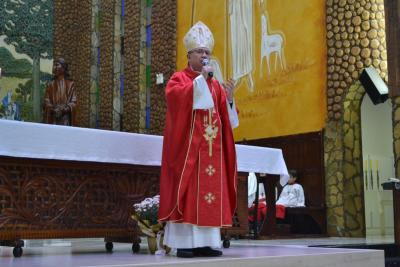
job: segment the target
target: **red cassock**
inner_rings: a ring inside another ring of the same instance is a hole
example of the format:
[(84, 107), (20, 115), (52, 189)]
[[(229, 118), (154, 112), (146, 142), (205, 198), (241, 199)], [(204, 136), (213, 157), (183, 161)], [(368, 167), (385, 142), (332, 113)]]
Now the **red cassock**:
[[(264, 220), (266, 217), (267, 211), (267, 207), (265, 199), (260, 199), (259, 202), (258, 206), (257, 219), (259, 221), (264, 221)], [(276, 205), (276, 218), (283, 219), (285, 218), (285, 206), (281, 205)], [(255, 211), (254, 213), (255, 208), (255, 204), (251, 204), (253, 205), (248, 209), (249, 213), (248, 219), (250, 222), (254, 222), (255, 218)]]
[(185, 70), (175, 73), (171, 78), (166, 87), (166, 100), (167, 104), (166, 123), (164, 134), (160, 187), (160, 197), (159, 220), (192, 224), (202, 226), (223, 227), (232, 225), (232, 217), (236, 207), (236, 156), (235, 147), (231, 125), (229, 119), (225, 92), (216, 79), (208, 79), (207, 83), (214, 102), (214, 109), (193, 109), (193, 81), (199, 74), (187, 67)]

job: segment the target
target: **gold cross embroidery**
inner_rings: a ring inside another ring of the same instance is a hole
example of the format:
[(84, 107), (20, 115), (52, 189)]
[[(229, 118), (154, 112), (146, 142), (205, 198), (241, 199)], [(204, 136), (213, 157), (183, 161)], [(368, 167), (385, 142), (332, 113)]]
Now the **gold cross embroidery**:
[(209, 156), (212, 157), (212, 146), (213, 142), (217, 135), (218, 129), (219, 128), (215, 126), (216, 122), (217, 121), (212, 122), (212, 117), (213, 109), (209, 109), (208, 117), (208, 119), (206, 115), (204, 118), (204, 122), (205, 132), (203, 136), (205, 137), (206, 141), (208, 141), (209, 145)]
[(210, 176), (212, 176), (215, 172), (216, 171), (214, 167), (212, 165), (208, 165), (208, 166), (205, 171), (206, 171), (206, 173)]
[(215, 196), (210, 192), (204, 196), (204, 198), (208, 204), (211, 204), (214, 200), (215, 202)]

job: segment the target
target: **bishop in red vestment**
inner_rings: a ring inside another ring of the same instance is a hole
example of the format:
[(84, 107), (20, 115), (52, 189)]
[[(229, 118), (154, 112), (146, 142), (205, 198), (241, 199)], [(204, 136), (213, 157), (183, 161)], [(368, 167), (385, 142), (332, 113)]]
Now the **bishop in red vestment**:
[[(236, 156), (232, 128), (238, 126), (236, 108), (232, 102), (233, 81), (229, 80), (223, 87), (217, 80), (211, 77), (212, 67), (207, 65), (213, 45), (212, 34), (204, 23), (198, 22), (185, 37), (185, 42), (188, 52), (188, 64), (187, 68), (174, 74), (169, 81), (166, 88), (166, 101), (167, 105), (166, 124), (164, 135), (160, 184), (160, 199), (159, 220), (167, 223), (166, 235), (165, 239), (167, 244), (173, 247), (190, 249), (195, 248), (193, 255), (199, 254), (203, 257), (201, 247), (215, 246), (220, 241), (219, 228), (231, 226), (233, 214), (236, 208)], [(218, 251), (209, 249), (205, 256), (217, 256), (223, 254)], [(208, 235), (217, 237), (205, 238), (199, 238), (194, 235)], [(178, 236), (187, 230), (188, 236)], [(168, 235), (174, 235), (174, 240)]]

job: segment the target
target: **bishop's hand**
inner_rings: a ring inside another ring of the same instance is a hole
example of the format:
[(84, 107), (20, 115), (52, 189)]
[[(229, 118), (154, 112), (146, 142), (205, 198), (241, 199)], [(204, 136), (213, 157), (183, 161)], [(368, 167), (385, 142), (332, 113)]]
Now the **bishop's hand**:
[(233, 94), (235, 86), (235, 81), (231, 78), (226, 81), (227, 82), (222, 83), (223, 88), (224, 88), (226, 93), (227, 99), (230, 102), (228, 103), (232, 103), (233, 99)]
[(210, 73), (212, 73), (214, 72), (214, 68), (210, 65), (204, 65), (202, 68), (202, 69), (201, 73), (206, 80), (207, 80), (210, 76), (211, 78)]

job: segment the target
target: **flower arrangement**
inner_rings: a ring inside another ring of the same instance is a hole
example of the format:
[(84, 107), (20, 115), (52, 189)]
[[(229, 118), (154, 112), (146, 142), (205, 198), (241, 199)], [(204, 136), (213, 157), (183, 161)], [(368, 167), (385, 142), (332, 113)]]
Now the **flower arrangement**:
[(146, 198), (142, 201), (140, 203), (134, 204), (134, 213), (132, 216), (133, 219), (137, 221), (139, 227), (144, 234), (150, 237), (155, 237), (159, 231), (163, 229), (163, 225), (158, 222), (158, 213), (160, 196), (157, 195), (151, 198)]
[(148, 247), (151, 254), (168, 254), (171, 249), (163, 244), (163, 235), (164, 233), (163, 228), (163, 224), (158, 222), (158, 214), (160, 197), (161, 196), (157, 195), (151, 198), (147, 198), (140, 202), (141, 203), (134, 204), (134, 213), (132, 216), (133, 219), (137, 221), (137, 223), (143, 234), (147, 235)]

